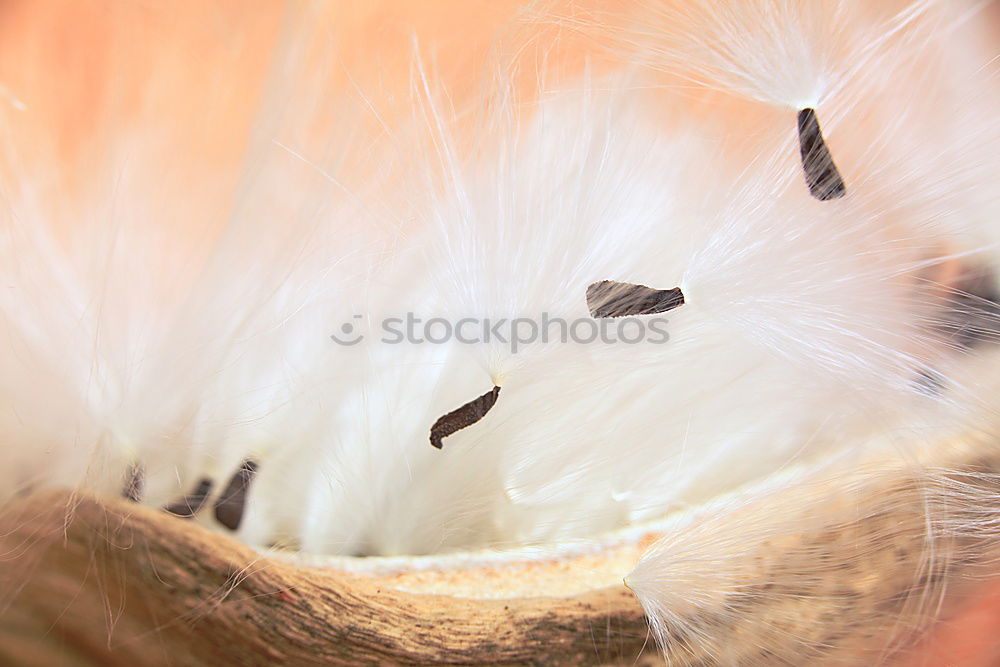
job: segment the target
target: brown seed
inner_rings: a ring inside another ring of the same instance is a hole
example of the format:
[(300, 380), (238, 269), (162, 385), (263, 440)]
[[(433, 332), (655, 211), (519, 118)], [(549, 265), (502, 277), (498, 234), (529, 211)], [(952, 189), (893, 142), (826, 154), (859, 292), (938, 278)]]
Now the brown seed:
[(430, 444), (438, 449), (442, 449), (442, 439), (477, 422), (484, 417), (494, 405), (500, 392), (500, 386), (494, 386), (492, 390), (452, 411), (439, 418), (430, 429)]
[(843, 197), (846, 193), (846, 187), (829, 151), (821, 131), (814, 109), (806, 108), (798, 112), (798, 128), (801, 158), (807, 184), (813, 197), (823, 201)]
[(192, 518), (203, 507), (209, 496), (213, 485), (211, 480), (204, 478), (199, 481), (194, 491), (181, 499), (165, 507), (165, 511), (182, 518)]
[(591, 315), (596, 318), (609, 318), (663, 313), (685, 304), (685, 298), (679, 287), (668, 290), (658, 290), (642, 285), (605, 280), (591, 284), (587, 290), (586, 298)]
[(254, 475), (257, 470), (258, 464), (251, 460), (245, 460), (238, 471), (232, 476), (224, 490), (215, 504), (215, 517), (222, 525), (232, 530), (236, 530), (241, 523), (247, 494)]
[(948, 298), (944, 313), (937, 324), (937, 328), (958, 348), (970, 348), (983, 344), (1000, 342), (1000, 290), (998, 290), (996, 276), (988, 270), (973, 269), (958, 279)]
[(137, 463), (132, 463), (126, 471), (125, 482), (122, 491), (122, 497), (134, 502), (138, 502), (141, 500), (144, 478), (144, 471), (141, 465)]

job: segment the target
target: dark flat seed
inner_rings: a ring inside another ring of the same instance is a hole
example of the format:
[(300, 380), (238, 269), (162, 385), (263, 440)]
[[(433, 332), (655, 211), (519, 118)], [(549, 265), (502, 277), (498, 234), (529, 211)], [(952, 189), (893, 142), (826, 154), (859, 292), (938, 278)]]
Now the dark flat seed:
[[(955, 351), (977, 348), (984, 345), (1000, 343), (1000, 292), (995, 275), (991, 271), (973, 267), (957, 280), (941, 309), (936, 315), (933, 328), (945, 337)], [(941, 395), (947, 385), (946, 378), (940, 373), (927, 368), (918, 372), (916, 386), (919, 391), (931, 396)]]
[(182, 518), (192, 518), (203, 507), (209, 496), (213, 485), (211, 480), (204, 478), (199, 481), (194, 491), (181, 499), (165, 507), (164, 511)]
[(442, 439), (481, 420), (495, 404), (500, 391), (500, 386), (494, 386), (492, 390), (483, 395), (440, 417), (433, 425), (430, 430), (430, 444), (436, 448), (442, 449)]
[(813, 197), (823, 201), (843, 197), (846, 193), (846, 187), (829, 151), (823, 136), (814, 110), (809, 107), (798, 112), (798, 128), (801, 158), (807, 184)]
[(245, 460), (240, 468), (230, 479), (224, 490), (220, 495), (214, 506), (216, 519), (224, 526), (235, 531), (240, 525), (244, 510), (247, 494), (258, 464), (251, 460)]
[(914, 382), (915, 389), (920, 393), (927, 396), (939, 396), (943, 391), (945, 387), (945, 379), (940, 373), (928, 368), (926, 368), (919, 371)]
[(132, 463), (126, 471), (125, 482), (122, 491), (122, 497), (134, 502), (138, 502), (141, 500), (144, 477), (144, 472), (142, 466), (137, 463)]
[(986, 271), (972, 273), (959, 282), (946, 307), (947, 315), (939, 329), (948, 334), (953, 342), (964, 348), (971, 348), (984, 343), (993, 343), (1000, 342), (1000, 297), (993, 274)]
[(609, 318), (663, 313), (685, 304), (685, 298), (680, 289), (658, 290), (641, 285), (604, 280), (591, 284), (587, 289), (587, 304), (593, 318)]

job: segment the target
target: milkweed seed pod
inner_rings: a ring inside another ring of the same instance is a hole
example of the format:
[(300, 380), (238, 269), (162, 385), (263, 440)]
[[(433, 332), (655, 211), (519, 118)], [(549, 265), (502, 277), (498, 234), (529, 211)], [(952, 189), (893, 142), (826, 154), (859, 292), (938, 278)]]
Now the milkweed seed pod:
[(994, 647), (941, 629), (963, 627), (966, 612), (988, 603), (998, 566), (1000, 239), (997, 9), (981, 2), (744, 0), (440, 3), (227, 3), (178, 4), (13, 2), (0, 7), (0, 405), (0, 544), (0, 656), (14, 664), (630, 664), (908, 664), (907, 659), (989, 665)]

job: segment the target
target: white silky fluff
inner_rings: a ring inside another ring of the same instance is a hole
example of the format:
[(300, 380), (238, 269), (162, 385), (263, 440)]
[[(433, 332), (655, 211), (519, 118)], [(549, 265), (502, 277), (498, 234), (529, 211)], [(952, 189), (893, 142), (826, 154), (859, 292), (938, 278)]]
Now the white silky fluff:
[[(232, 197), (222, 196), (224, 177), (194, 196), (161, 169), (186, 159), (142, 122), (101, 136), (107, 161), (77, 201), (65, 202), (43, 172), (20, 170), (16, 151), (6, 149), (0, 251), (0, 381), (3, 496), (50, 484), (116, 494), (135, 463), (144, 469), (144, 502), (158, 507), (180, 497), (206, 476), (219, 488), (246, 457), (260, 462), (239, 536), (255, 546), (286, 545), (314, 553), (404, 554), (591, 537), (602, 530), (707, 502), (795, 463), (809, 465), (860, 446), (910, 454), (940, 437), (993, 426), (995, 357), (989, 344), (961, 349), (939, 331), (956, 285), (939, 281), (938, 270), (950, 262), (995, 272), (1000, 257), (996, 65), (987, 49), (967, 35), (968, 15), (939, 3), (915, 2), (884, 15), (866, 3), (692, 0), (678, 5), (639, 2), (634, 16), (618, 17), (602, 44), (619, 54), (620, 72), (582, 74), (525, 95), (495, 68), (480, 109), (451, 108), (416, 47), (408, 111), (374, 109), (360, 83), (328, 87), (336, 63), (303, 16), (286, 27)], [(587, 319), (586, 286), (609, 279), (683, 290), (688, 303), (667, 315), (665, 344), (527, 343), (515, 353), (505, 343), (384, 344), (379, 327), (386, 317), (535, 318)], [(793, 110), (815, 105), (849, 194), (829, 203), (811, 199), (801, 176)], [(658, 629), (670, 622), (676, 590), (697, 591), (676, 570), (680, 546), (651, 550), (629, 579)], [(503, 390), (487, 417), (431, 449), (427, 432), (436, 418), (497, 385)], [(746, 104), (748, 119), (692, 111), (689, 88), (671, 86), (671, 76)], [(195, 257), (172, 233), (172, 220), (202, 215), (211, 229)], [(685, 550), (711, 552), (720, 547), (714, 532), (680, 532)], [(366, 337), (356, 346), (339, 346), (330, 339), (346, 322)], [(382, 124), (378, 141), (357, 127)], [(724, 543), (726, 559), (740, 552), (737, 540)], [(938, 377), (940, 393), (920, 381)]]
[[(746, 237), (726, 228), (710, 255), (696, 254), (689, 267), (705, 268), (705, 299), (733, 298), (753, 275), (755, 291), (715, 309), (715, 313), (773, 349), (850, 382), (854, 397), (867, 402), (887, 388), (884, 406), (916, 407), (903, 387), (915, 367), (944, 380), (942, 402), (930, 411), (905, 409), (899, 421), (875, 424), (880, 444), (864, 439), (868, 455), (886, 446), (893, 457), (912, 462), (924, 524), (885, 526), (877, 537), (855, 534), (855, 553), (842, 553), (818, 543), (787, 541), (810, 526), (849, 532), (857, 516), (831, 509), (839, 505), (865, 507), (875, 515), (898, 499), (851, 477), (831, 462), (825, 473), (708, 505), (694, 519), (685, 518), (642, 558), (627, 580), (645, 608), (653, 634), (669, 660), (750, 664), (823, 659), (845, 642), (840, 635), (822, 636), (823, 618), (810, 619), (800, 600), (823, 598), (817, 609), (839, 610), (857, 623), (847, 632), (863, 638), (867, 603), (892, 602), (886, 591), (837, 589), (834, 582), (864, 581), (865, 568), (893, 567), (892, 560), (877, 566), (878, 551), (904, 536), (922, 536), (923, 576), (900, 569), (901, 583), (912, 615), (892, 634), (875, 641), (886, 650), (936, 613), (952, 562), (979, 559), (977, 551), (998, 538), (993, 517), (995, 478), (936, 470), (921, 473), (917, 459), (941, 454), (941, 437), (950, 426), (996, 433), (995, 377), (998, 371), (994, 329), (986, 344), (963, 350), (937, 328), (947, 328), (941, 299), (953, 298), (962, 288), (941, 278), (941, 268), (955, 263), (996, 273), (999, 197), (991, 178), (998, 165), (996, 48), (971, 23), (984, 21), (983, 4), (918, 2), (903, 3), (791, 2), (765, 0), (736, 3), (697, 0), (680, 3), (643, 2), (617, 25), (611, 48), (674, 81), (688, 81), (725, 99), (742, 99), (753, 113), (794, 122), (786, 109), (816, 108), (834, 157), (847, 183), (848, 196), (839, 202), (799, 203), (791, 215), (768, 210), (766, 225)], [(764, 573), (753, 568), (773, 541), (784, 545), (780, 565)], [(863, 235), (867, 248), (832, 263), (838, 241), (850, 242), (853, 234)], [(770, 260), (750, 250), (754, 243), (775, 247), (798, 235)], [(758, 619), (740, 643), (727, 640), (741, 628), (740, 613)], [(758, 189), (751, 194), (752, 207), (771, 208), (775, 200)], [(737, 266), (719, 249), (736, 242)], [(733, 225), (748, 230), (745, 214)], [(773, 271), (790, 258), (789, 272)], [(751, 582), (768, 583), (764, 593)], [(830, 622), (831, 634), (845, 628)], [(837, 299), (851, 294), (851, 306)], [(836, 572), (859, 573), (848, 579)]]

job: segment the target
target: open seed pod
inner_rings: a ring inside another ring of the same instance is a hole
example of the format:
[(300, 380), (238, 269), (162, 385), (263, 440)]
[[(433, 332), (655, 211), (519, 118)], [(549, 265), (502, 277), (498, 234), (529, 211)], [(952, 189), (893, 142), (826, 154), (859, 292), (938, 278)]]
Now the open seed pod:
[[(948, 445), (948, 472), (897, 466), (874, 467), (861, 474), (789, 488), (785, 480), (690, 511), (684, 516), (608, 535), (586, 546), (557, 545), (504, 552), (476, 552), (426, 557), (313, 559), (261, 553), (191, 523), (126, 501), (51, 493), (25, 498), (6, 507), (2, 520), (4, 559), (0, 582), (9, 593), (0, 628), (0, 653), (8, 664), (456, 664), (660, 664), (642, 608), (621, 580), (650, 542), (662, 536), (656, 617), (671, 618), (663, 650), (669, 664), (869, 663), (895, 659), (932, 623), (941, 601), (993, 571), (1000, 542), (994, 518), (1000, 505), (1000, 478), (994, 444), (977, 438)], [(946, 620), (958, 611), (953, 603), (945, 606)], [(630, 577), (650, 577), (639, 568)]]
[(999, 85), (992, 9), (979, 2), (742, 0), (330, 2), (153, 4), (12, 0), (0, 8), (0, 492), (0, 662), (14, 664), (524, 664), (559, 665), (990, 664), (997, 656), (992, 578), (1000, 573), (1000, 402), (1000, 199), (993, 183), (1000, 163)]

